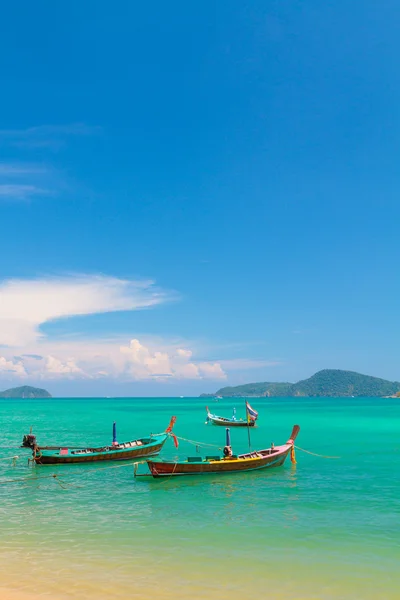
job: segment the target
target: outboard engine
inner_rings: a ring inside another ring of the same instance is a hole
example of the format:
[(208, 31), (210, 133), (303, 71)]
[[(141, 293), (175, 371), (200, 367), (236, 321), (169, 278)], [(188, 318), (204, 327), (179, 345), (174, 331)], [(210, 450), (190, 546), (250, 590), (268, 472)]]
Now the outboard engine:
[(22, 445), (22, 447), (30, 448), (33, 449), (36, 444), (36, 437), (34, 434), (30, 433), (23, 436)]

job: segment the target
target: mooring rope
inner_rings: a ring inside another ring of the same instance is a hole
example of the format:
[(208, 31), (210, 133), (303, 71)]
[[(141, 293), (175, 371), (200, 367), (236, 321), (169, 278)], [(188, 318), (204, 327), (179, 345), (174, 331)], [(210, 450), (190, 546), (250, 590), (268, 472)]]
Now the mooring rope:
[(170, 479), (175, 473), (176, 467), (177, 469), (178, 462), (175, 462), (174, 467), (171, 473), (166, 476), (162, 476), (161, 478), (161, 482), (159, 483), (164, 483)]
[(54, 475), (43, 476), (35, 477), (26, 477), (16, 478), (4, 480), (0, 480), (0, 485), (5, 484), (20, 482), (24, 482), (37, 481), (41, 479), (43, 479), (54, 478), (58, 476), (54, 474)]
[[(4, 480), (0, 480), (0, 485), (4, 484), (22, 482), (28, 483), (29, 482), (34, 482), (43, 479), (56, 479), (58, 484), (60, 479), (60, 475), (53, 473), (55, 474), (42, 475), (31, 477), (16, 478)], [(101, 467), (94, 469), (90, 469), (90, 474), (94, 472), (109, 469), (114, 469), (128, 467), (132, 467), (133, 463), (130, 462), (122, 465), (109, 465)], [(73, 476), (87, 474), (81, 471), (82, 472), (70, 473), (63, 473), (62, 478)], [(71, 484), (65, 484), (68, 485), (73, 485)]]
[(178, 464), (178, 462), (175, 462), (173, 470), (169, 476), (168, 478), (172, 477), (174, 474)]
[(3, 458), (0, 458), (1, 461), (10, 460), (10, 459), (15, 460), (21, 457), (18, 456), (16, 455), (7, 457)]
[(222, 448), (220, 446), (203, 442), (196, 441), (185, 438), (178, 436), (176, 436), (178, 440), (184, 441), (199, 447), (211, 447), (218, 448), (220, 451)]
[(304, 449), (296, 445), (294, 447), (298, 450), (299, 450), (308, 454), (314, 456), (321, 458), (332, 459), (340, 459), (343, 457), (337, 456), (331, 456), (314, 453), (310, 451)]

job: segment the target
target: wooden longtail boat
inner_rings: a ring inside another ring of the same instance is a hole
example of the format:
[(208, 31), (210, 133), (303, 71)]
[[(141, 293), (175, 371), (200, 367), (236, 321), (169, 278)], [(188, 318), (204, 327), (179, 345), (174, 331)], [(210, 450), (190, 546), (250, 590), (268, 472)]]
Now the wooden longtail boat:
[(126, 460), (140, 458), (157, 455), (170, 435), (174, 437), (172, 430), (177, 417), (172, 417), (169, 425), (163, 433), (157, 434), (152, 434), (146, 438), (142, 438), (122, 443), (116, 441), (115, 423), (114, 426), (114, 440), (112, 445), (94, 448), (92, 447), (85, 448), (77, 447), (59, 447), (45, 446), (41, 447), (36, 444), (33, 448), (33, 461), (37, 464), (41, 465), (52, 464), (63, 464)]
[(224, 451), (224, 456), (208, 456), (204, 459), (200, 457), (190, 457), (186, 460), (180, 461), (167, 461), (159, 459), (151, 460), (146, 461), (152, 476), (156, 478), (161, 477), (168, 477), (182, 475), (190, 475), (224, 473), (242, 472), (275, 467), (282, 466), (290, 453), (294, 462), (294, 442), (300, 430), (299, 426), (295, 425), (288, 441), (284, 444), (280, 446), (272, 446), (266, 449), (239, 455), (229, 455), (230, 446), (225, 446)]
[(231, 427), (255, 427), (255, 420), (249, 420), (249, 422), (246, 420), (241, 418), (237, 420), (236, 416), (235, 409), (231, 419), (215, 415), (210, 412), (208, 407), (206, 407), (207, 415), (206, 424), (210, 423), (214, 425), (220, 426)]

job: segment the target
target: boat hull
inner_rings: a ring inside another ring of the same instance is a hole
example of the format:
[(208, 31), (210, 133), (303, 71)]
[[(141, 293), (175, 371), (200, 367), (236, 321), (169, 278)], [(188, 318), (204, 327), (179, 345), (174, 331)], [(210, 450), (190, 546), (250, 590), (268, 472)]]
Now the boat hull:
[(293, 449), (295, 440), (300, 429), (296, 424), (293, 429), (291, 436), (287, 443), (283, 445), (275, 447), (240, 455), (236, 457), (226, 457), (216, 460), (210, 459), (199, 462), (183, 461), (172, 462), (160, 460), (148, 460), (147, 462), (150, 472), (153, 477), (168, 477), (182, 475), (226, 474), (228, 473), (252, 471), (282, 466), (286, 459)]
[(164, 435), (155, 437), (151, 443), (138, 446), (113, 450), (111, 446), (110, 450), (102, 449), (102, 451), (82, 452), (66, 448), (59, 448), (54, 451), (38, 448), (36, 455), (32, 458), (38, 465), (61, 464), (72, 464), (111, 461), (118, 461), (136, 459), (157, 455), (161, 450), (168, 436)]
[(228, 473), (245, 472), (281, 466), (283, 465), (291, 449), (292, 448), (288, 448), (284, 455), (276, 456), (272, 455), (267, 458), (240, 461), (224, 459), (218, 462), (189, 463), (168, 463), (152, 461), (147, 461), (150, 470), (153, 477), (157, 477), (181, 475), (227, 474)]
[(212, 417), (208, 417), (209, 422), (216, 426), (235, 427), (254, 427), (255, 425), (255, 421), (250, 421), (248, 424), (247, 422), (243, 420), (235, 421), (227, 420), (219, 418)]

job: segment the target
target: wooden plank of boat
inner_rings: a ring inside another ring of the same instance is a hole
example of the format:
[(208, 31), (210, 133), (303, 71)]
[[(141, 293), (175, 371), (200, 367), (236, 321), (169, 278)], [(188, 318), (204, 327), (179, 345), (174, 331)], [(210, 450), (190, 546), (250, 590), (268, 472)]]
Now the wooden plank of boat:
[(197, 457), (189, 458), (184, 461), (167, 461), (159, 459), (146, 461), (152, 476), (156, 478), (183, 475), (210, 474), (219, 473), (227, 473), (251, 471), (266, 468), (277, 467), (283, 465), (287, 457), (294, 448), (294, 442), (300, 430), (299, 426), (295, 424), (289, 439), (285, 444), (236, 456), (213, 457), (209, 456), (204, 459)]
[(33, 461), (37, 464), (41, 465), (52, 464), (63, 464), (126, 460), (147, 457), (157, 455), (161, 450), (168, 437), (172, 435), (172, 429), (177, 417), (172, 417), (169, 427), (163, 433), (157, 434), (152, 434), (147, 438), (142, 438), (123, 443), (97, 448), (53, 447), (49, 446), (41, 447), (36, 445), (33, 450)]

